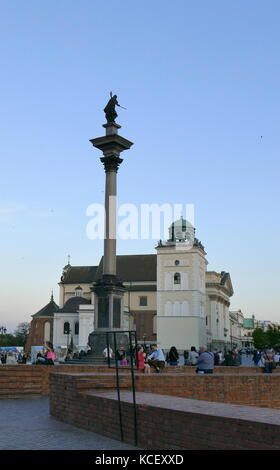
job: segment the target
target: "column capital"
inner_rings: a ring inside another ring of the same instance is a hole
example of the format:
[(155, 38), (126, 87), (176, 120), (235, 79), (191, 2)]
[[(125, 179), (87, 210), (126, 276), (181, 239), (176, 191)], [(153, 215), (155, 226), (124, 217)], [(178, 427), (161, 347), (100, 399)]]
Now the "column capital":
[(112, 156), (105, 156), (100, 158), (100, 161), (103, 163), (106, 174), (108, 172), (117, 172), (119, 167), (123, 160), (124, 159), (122, 159), (115, 155), (110, 155)]
[(102, 151), (105, 156), (109, 156), (113, 155), (118, 156), (122, 151), (130, 149), (133, 144), (134, 143), (130, 141), (117, 134), (111, 134), (93, 139), (90, 140), (90, 141), (94, 147)]

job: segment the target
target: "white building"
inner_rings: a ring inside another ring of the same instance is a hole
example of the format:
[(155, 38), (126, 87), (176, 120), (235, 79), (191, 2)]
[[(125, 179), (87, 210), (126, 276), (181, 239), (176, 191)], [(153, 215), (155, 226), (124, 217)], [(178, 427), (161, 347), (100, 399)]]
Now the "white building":
[(230, 325), (230, 337), (231, 347), (234, 348), (240, 348), (244, 347), (244, 315), (241, 310), (236, 310), (238, 311), (230, 311), (229, 313)]

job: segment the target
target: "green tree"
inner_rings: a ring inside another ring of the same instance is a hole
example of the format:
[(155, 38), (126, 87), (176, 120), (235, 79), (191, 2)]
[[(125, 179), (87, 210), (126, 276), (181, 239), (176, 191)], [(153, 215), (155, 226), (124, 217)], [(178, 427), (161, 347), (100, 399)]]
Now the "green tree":
[(26, 322), (23, 322), (18, 325), (16, 330), (14, 332), (14, 336), (16, 340), (17, 344), (15, 345), (20, 346), (25, 346), (27, 339), (28, 334), (30, 329), (30, 323)]
[(17, 338), (11, 334), (0, 334), (0, 347), (13, 346), (20, 346), (20, 344), (17, 344)]
[(275, 327), (269, 326), (267, 331), (265, 332), (266, 338), (266, 343), (274, 348), (277, 347), (279, 347), (280, 341), (280, 331), (279, 327)]
[(266, 333), (261, 328), (257, 328), (253, 331), (252, 335), (254, 343), (255, 348), (260, 349), (264, 348), (264, 347), (267, 343)]

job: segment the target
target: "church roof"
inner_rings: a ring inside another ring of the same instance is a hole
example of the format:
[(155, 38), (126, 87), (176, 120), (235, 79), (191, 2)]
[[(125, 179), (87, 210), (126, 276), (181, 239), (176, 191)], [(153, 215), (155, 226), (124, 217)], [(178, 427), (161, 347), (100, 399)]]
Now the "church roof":
[(75, 313), (79, 309), (79, 305), (84, 304), (89, 304), (91, 303), (90, 300), (83, 298), (84, 297), (74, 296), (76, 297), (71, 297), (71, 298), (67, 300), (63, 307), (63, 308), (60, 309), (59, 312), (71, 313)]
[[(118, 255), (116, 259), (117, 277), (124, 282), (135, 281), (152, 281), (156, 282), (157, 276), (157, 254), (146, 254), (144, 255)], [(69, 266), (67, 270), (62, 276), (61, 281), (64, 284), (76, 284), (91, 283), (102, 277), (103, 269), (103, 257), (102, 257), (98, 266)]]
[(89, 283), (93, 282), (97, 270), (97, 266), (71, 266), (69, 265), (66, 270), (61, 279), (61, 282), (67, 284), (74, 284)]
[[(157, 254), (146, 254), (144, 255), (118, 255), (116, 259), (116, 263), (117, 277), (123, 282), (136, 281), (152, 281), (156, 282), (157, 278)], [(99, 279), (102, 275), (103, 269), (103, 256), (97, 270), (95, 280)]]
[(55, 303), (52, 295), (50, 302), (41, 309), (36, 313), (33, 315), (31, 316), (34, 318), (43, 317), (50, 316), (48, 317), (53, 317), (54, 312), (56, 312), (59, 310), (59, 306)]

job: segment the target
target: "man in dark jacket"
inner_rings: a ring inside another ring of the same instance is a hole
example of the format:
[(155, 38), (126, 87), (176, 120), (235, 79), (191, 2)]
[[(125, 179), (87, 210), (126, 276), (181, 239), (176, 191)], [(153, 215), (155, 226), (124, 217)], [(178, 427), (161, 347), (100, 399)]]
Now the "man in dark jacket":
[(215, 348), (213, 351), (214, 357), (214, 366), (219, 366), (220, 364), (220, 358), (218, 352), (219, 351)]

